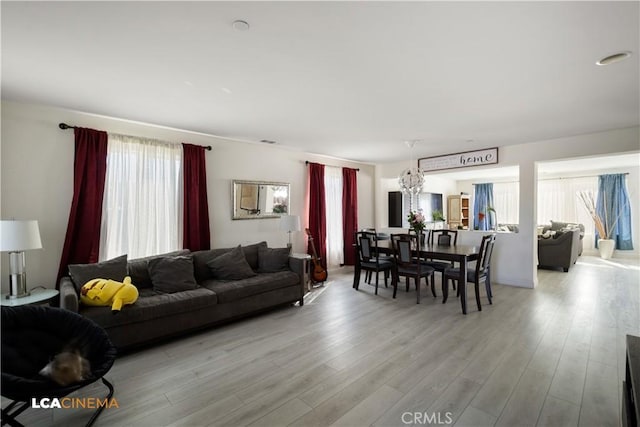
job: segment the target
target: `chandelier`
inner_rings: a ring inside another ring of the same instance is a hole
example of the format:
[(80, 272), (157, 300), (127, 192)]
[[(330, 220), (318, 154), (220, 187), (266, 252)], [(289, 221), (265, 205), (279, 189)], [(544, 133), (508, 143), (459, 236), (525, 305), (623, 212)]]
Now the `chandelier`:
[(416, 141), (406, 141), (405, 144), (409, 147), (411, 154), (410, 167), (401, 172), (398, 178), (399, 185), (402, 192), (409, 195), (410, 199), (410, 211), (413, 210), (413, 203), (414, 197), (418, 195), (422, 190), (424, 183), (424, 172), (421, 168), (414, 166), (413, 149)]

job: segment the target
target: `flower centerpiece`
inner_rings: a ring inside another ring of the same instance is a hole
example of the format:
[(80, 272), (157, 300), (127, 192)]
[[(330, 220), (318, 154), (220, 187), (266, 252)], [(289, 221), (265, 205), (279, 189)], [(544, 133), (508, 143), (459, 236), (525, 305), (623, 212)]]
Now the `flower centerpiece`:
[(412, 229), (417, 233), (415, 234), (420, 234), (424, 231), (426, 227), (426, 223), (425, 218), (421, 209), (417, 211), (410, 211), (408, 217), (408, 221), (411, 229)]

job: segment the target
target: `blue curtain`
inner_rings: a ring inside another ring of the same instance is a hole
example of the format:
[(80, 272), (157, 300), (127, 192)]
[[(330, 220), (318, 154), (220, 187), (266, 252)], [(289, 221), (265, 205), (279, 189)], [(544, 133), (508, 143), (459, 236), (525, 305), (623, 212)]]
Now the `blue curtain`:
[[(616, 241), (616, 249), (627, 250), (633, 250), (631, 223), (632, 225), (630, 203), (626, 187), (626, 179), (625, 174), (610, 174), (599, 176), (598, 194), (596, 204), (596, 210), (605, 223), (605, 227), (610, 234), (610, 238)], [(596, 231), (596, 243), (598, 238)], [(600, 236), (601, 239), (607, 236)]]
[[(495, 213), (488, 210), (488, 208), (494, 208), (493, 191), (493, 183), (485, 183), (483, 184), (474, 184), (474, 215), (473, 219), (474, 229), (481, 230), (492, 230), (496, 228), (495, 217)], [(483, 220), (479, 219), (483, 213)]]

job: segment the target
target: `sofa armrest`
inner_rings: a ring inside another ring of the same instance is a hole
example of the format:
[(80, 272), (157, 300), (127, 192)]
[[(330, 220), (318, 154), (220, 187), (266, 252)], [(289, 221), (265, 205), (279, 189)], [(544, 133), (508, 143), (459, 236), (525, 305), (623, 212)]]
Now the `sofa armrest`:
[(60, 282), (60, 307), (77, 313), (79, 309), (78, 295), (70, 277), (63, 277)]
[(291, 271), (297, 274), (299, 278), (300, 290), (300, 306), (304, 305), (304, 296), (306, 292), (306, 277), (305, 264), (307, 260), (297, 257), (289, 256), (289, 267)]

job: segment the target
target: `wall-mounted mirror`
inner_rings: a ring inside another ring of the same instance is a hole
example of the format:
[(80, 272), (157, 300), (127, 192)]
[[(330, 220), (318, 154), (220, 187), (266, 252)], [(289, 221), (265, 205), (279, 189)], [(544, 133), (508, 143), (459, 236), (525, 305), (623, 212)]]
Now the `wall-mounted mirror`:
[(283, 215), (289, 214), (290, 198), (290, 186), (288, 183), (255, 181), (247, 181), (233, 180), (233, 219), (246, 219), (277, 218)]

